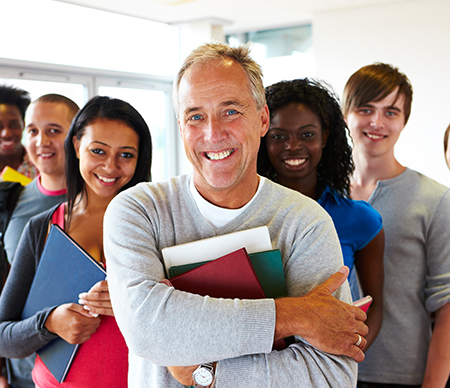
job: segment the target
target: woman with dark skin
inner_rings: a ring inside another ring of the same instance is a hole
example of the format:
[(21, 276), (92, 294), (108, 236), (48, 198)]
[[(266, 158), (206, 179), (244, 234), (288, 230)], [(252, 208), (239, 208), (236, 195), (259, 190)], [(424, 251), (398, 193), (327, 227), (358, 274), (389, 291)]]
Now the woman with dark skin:
[[(266, 88), (266, 96), (270, 114), (270, 126), (266, 136), (262, 139), (258, 157), (258, 173), (282, 185), (297, 191), (319, 202), (333, 219), (341, 245), (345, 263), (354, 275), (353, 266), (357, 269), (363, 294), (372, 296), (373, 300), (366, 323), (369, 328), (365, 350), (369, 348), (379, 332), (382, 323), (383, 287), (384, 272), (383, 267), (384, 234), (380, 215), (366, 202), (349, 200), (350, 178), (354, 168), (349, 144), (347, 138), (348, 130), (336, 97), (319, 83), (305, 78), (291, 81), (283, 81)], [(354, 298), (359, 297), (356, 278), (353, 278), (352, 293)]]

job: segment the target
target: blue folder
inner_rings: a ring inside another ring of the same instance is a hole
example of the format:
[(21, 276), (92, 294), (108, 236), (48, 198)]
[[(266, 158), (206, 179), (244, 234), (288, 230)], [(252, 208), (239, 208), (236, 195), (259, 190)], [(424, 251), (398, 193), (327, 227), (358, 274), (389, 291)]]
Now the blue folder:
[[(106, 270), (87, 253), (57, 225), (52, 225), (24, 308), (22, 315), (22, 319), (28, 318), (47, 307), (56, 306), (67, 303), (77, 303), (79, 293), (88, 291), (94, 284), (106, 278)], [(74, 358), (79, 345), (73, 345), (60, 338), (53, 340), (44, 347), (36, 352), (59, 383), (63, 382)]]

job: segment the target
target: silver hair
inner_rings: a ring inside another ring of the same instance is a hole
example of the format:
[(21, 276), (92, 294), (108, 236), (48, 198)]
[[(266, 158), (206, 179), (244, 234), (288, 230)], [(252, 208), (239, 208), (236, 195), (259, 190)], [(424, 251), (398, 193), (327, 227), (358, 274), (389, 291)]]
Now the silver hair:
[(250, 49), (248, 45), (241, 45), (237, 47), (231, 47), (227, 45), (215, 42), (211, 42), (200, 46), (192, 51), (190, 55), (185, 60), (181, 68), (176, 77), (173, 87), (173, 104), (176, 115), (179, 117), (179, 86), (182, 78), (189, 68), (195, 65), (204, 64), (231, 59), (241, 65), (248, 78), (250, 91), (255, 101), (258, 110), (262, 109), (266, 103), (264, 86), (262, 80), (262, 71), (260, 65), (255, 62), (250, 56)]

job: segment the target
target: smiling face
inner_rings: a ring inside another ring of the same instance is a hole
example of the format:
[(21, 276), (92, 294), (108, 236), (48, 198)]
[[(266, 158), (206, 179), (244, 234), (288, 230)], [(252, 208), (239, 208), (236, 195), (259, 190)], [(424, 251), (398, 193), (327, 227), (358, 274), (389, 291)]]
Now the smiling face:
[(355, 150), (364, 154), (370, 157), (381, 157), (387, 155), (393, 157), (394, 153), (394, 147), (405, 125), (404, 106), (404, 95), (397, 96), (398, 89), (379, 101), (372, 101), (356, 108), (347, 115), (346, 119), (354, 144)]
[(22, 153), (22, 148), (21, 141), (24, 125), (20, 111), (16, 106), (7, 104), (0, 104), (0, 155), (8, 156), (12, 156), (18, 153)]
[(75, 150), (79, 159), (80, 173), (86, 184), (86, 189), (89, 198), (96, 196), (107, 199), (112, 199), (120, 190), (125, 185), (131, 180), (135, 172), (138, 157), (139, 137), (137, 133), (124, 122), (120, 121), (105, 119), (98, 119), (86, 127), (83, 135), (80, 140), (73, 138)]
[(180, 131), (187, 156), (194, 168), (194, 183), (201, 195), (211, 202), (219, 206), (234, 208), (243, 206), (255, 194), (258, 183), (256, 171), (256, 160), (261, 138), (268, 129), (269, 117), (267, 107), (257, 110), (255, 100), (250, 92), (246, 75), (241, 66), (232, 60), (216, 62), (205, 65), (198, 65), (188, 70), (181, 80), (179, 89), (180, 113), (179, 121)]
[(310, 109), (302, 104), (295, 103), (291, 103), (276, 110), (271, 120), (269, 130), (265, 138), (269, 158), (273, 166), (277, 172), (277, 182), (283, 185), (299, 191), (308, 195), (314, 195), (309, 190), (315, 191), (317, 180), (317, 168), (322, 156), (322, 149), (325, 147), (328, 136), (328, 130), (323, 130), (319, 117)]
[(26, 133), (27, 151), (33, 163), (40, 172), (43, 185), (47, 187), (44, 182), (51, 180), (58, 180), (58, 182), (64, 177), (65, 169), (65, 161), (64, 142), (71, 124), (71, 117), (73, 115), (65, 104), (48, 102), (38, 102), (31, 105), (28, 110), (26, 116)]

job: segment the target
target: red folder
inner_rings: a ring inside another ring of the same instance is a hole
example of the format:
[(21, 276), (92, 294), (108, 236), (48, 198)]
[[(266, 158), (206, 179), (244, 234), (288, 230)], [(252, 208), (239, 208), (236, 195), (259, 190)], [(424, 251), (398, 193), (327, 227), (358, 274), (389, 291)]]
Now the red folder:
[[(265, 295), (245, 248), (242, 248), (238, 250), (179, 275), (169, 279), (173, 286), (178, 290), (184, 291), (204, 296), (208, 295), (212, 297), (219, 298), (260, 299), (265, 297)], [(274, 342), (274, 348), (280, 350), (286, 347), (286, 343), (282, 340)]]
[(256, 299), (265, 298), (265, 295), (257, 277), (245, 248), (242, 248), (238, 250), (170, 279), (170, 281), (176, 289), (204, 296), (208, 295), (212, 297), (223, 298)]

